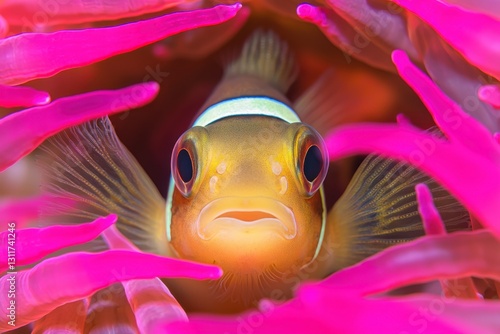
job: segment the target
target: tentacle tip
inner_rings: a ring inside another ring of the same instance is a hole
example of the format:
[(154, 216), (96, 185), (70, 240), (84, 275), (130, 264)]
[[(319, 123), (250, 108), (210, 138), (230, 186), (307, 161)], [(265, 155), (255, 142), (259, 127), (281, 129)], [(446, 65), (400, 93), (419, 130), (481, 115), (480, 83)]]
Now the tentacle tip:
[(232, 5), (229, 6), (235, 11), (239, 11), (243, 6), (240, 2), (238, 2)]
[(391, 54), (391, 58), (394, 64), (396, 65), (404, 61), (408, 61), (409, 60), (408, 56), (405, 51), (404, 51), (400, 49), (395, 49)]
[(144, 85), (143, 87), (147, 90), (153, 95), (155, 96), (159, 93), (160, 87), (159, 83), (155, 81), (151, 81), (143, 84)]
[(428, 188), (426, 184), (424, 183), (418, 183), (415, 187), (416, 191), (428, 191)]
[[(240, 2), (239, 2), (229, 5), (220, 5), (215, 7), (216, 12), (220, 15), (221, 18), (225, 18), (229, 18), (235, 15), (243, 6)], [(226, 17), (226, 15), (229, 15), (229, 17)]]
[(49, 93), (45, 92), (42, 92), (34, 99), (33, 104), (39, 106), (49, 104), (51, 101), (51, 97)]
[(215, 280), (220, 279), (223, 275), (223, 271), (220, 267), (213, 265), (208, 265), (200, 264), (200, 269), (203, 269), (197, 273), (195, 278), (193, 275), (193, 278), (200, 280)]
[(318, 8), (310, 4), (305, 3), (297, 6), (296, 11), (297, 16), (303, 20), (308, 21), (314, 21), (314, 18), (318, 16)]
[(102, 217), (99, 218), (95, 221), (97, 225), (101, 225), (100, 226), (103, 231), (107, 229), (116, 223), (118, 219), (118, 217), (117, 215), (113, 213), (114, 214), (109, 214), (108, 216)]
[(428, 187), (425, 183), (419, 183), (415, 186), (415, 190), (417, 198), (417, 199), (421, 205), (423, 201), (424, 202), (426, 203), (431, 200), (431, 196), (432, 196)]
[[(485, 85), (481, 87), (480, 87), (477, 94), (479, 99), (484, 102), (489, 104), (493, 102), (491, 101), (494, 100), (497, 95), (499, 99), (500, 97), (500, 85)], [(499, 107), (497, 106), (495, 105), (495, 107)]]
[(307, 3), (304, 3), (297, 6), (296, 11), (297, 15), (300, 17), (305, 14), (307, 15), (309, 13), (316, 8), (312, 5)]
[(411, 125), (411, 121), (405, 115), (401, 113), (399, 113), (398, 115), (397, 113), (396, 120), (397, 124), (401, 126), (409, 126)]
[(222, 277), (224, 273), (223, 274), (223, 270), (219, 267), (214, 267), (213, 271), (210, 273), (209, 278), (212, 279), (218, 279)]
[(106, 218), (110, 224), (111, 225), (116, 223), (118, 219), (118, 215), (114, 213), (112, 213), (107, 216), (106, 217)]

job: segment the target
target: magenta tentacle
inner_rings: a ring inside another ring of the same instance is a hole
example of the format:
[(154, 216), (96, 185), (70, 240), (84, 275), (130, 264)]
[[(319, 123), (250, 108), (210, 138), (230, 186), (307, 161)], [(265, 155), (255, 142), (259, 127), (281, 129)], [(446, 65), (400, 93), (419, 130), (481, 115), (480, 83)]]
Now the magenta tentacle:
[(474, 152), (477, 152), (486, 157), (491, 157), (496, 161), (500, 162), (500, 146), (495, 143), (489, 131), (479, 122), (463, 111), (461, 109), (458, 104), (445, 95), (431, 80), (415, 66), (410, 61), (407, 55), (402, 50), (397, 50), (393, 52), (393, 60), (401, 77), (408, 83), (422, 100), (427, 107), (440, 129), (445, 133), (451, 142), (455, 141)]
[(89, 303), (89, 299), (85, 298), (80, 300), (62, 305), (40, 319), (34, 322), (32, 334), (53, 334), (60, 333), (63, 329), (65, 334), (79, 334), (84, 332), (85, 325)]
[(390, 60), (389, 53), (373, 43), (363, 44), (362, 49), (354, 42), (361, 39), (366, 40), (366, 37), (361, 35), (341, 17), (333, 11), (327, 8), (314, 6), (307, 4), (302, 4), (297, 7), (297, 15), (303, 20), (315, 24), (333, 44), (337, 46), (344, 51), (344, 55), (348, 63), (352, 62), (351, 57), (357, 58), (370, 65), (388, 71), (394, 72), (394, 66)]
[(49, 93), (41, 91), (28, 87), (0, 85), (0, 106), (8, 108), (13, 107), (29, 107), (33, 106), (42, 105), (49, 103), (51, 99)]
[[(448, 235), (432, 236), (418, 239), (412, 242), (389, 248), (369, 258), (358, 264), (340, 271), (322, 281), (320, 285), (336, 290), (350, 290), (352, 294), (366, 295), (383, 292), (407, 285), (420, 283), (439, 278), (449, 278), (473, 276), (500, 279), (500, 271), (496, 265), (500, 265), (500, 253), (493, 250), (500, 250), (500, 241), (489, 232), (485, 230), (471, 232), (461, 232)], [(492, 250), (489, 254), (485, 254), (485, 249)]]
[(116, 222), (117, 216), (113, 214), (108, 216), (99, 218), (90, 223), (70, 226), (51, 226), (43, 228), (34, 228), (2, 232), (0, 238), (2, 245), (12, 245), (12, 247), (3, 247), (0, 251), (0, 273), (6, 270), (12, 265), (11, 271), (15, 267), (33, 263), (54, 252), (63, 248), (87, 242), (96, 238), (103, 231)]
[[(137, 279), (160, 277), (172, 277), (202, 279), (215, 279), (220, 277), (222, 273), (218, 267), (200, 264), (187, 261), (171, 259), (151, 254), (139, 253), (135, 251), (113, 250), (100, 253), (84, 253), (80, 252), (70, 253), (43, 261), (32, 269), (15, 273), (8, 273), (0, 279), (0, 291), (8, 291), (13, 283), (16, 288), (15, 302), (17, 306), (16, 321), (16, 328), (36, 320), (49, 313), (61, 305), (87, 297), (99, 290), (118, 282)], [(13, 299), (4, 294), (0, 299), (0, 308), (6, 311)], [(0, 321), (0, 330), (13, 329), (7, 322), (9, 318), (3, 317)]]
[(0, 40), (0, 83), (12, 85), (23, 83), (38, 78), (48, 77), (67, 69), (88, 65), (122, 53), (128, 52), (181, 32), (200, 27), (221, 23), (235, 16), (241, 6), (240, 4), (226, 6), (222, 5), (207, 9), (169, 14), (160, 17), (113, 27), (78, 30), (64, 30), (51, 33), (29, 33), (17, 35)]
[[(435, 85), (414, 66), (401, 51), (394, 53), (394, 60), (400, 74), (421, 95), (437, 123), (448, 138), (446, 140), (408, 126), (388, 125), (374, 125), (368, 124), (342, 127), (327, 136), (326, 141), (331, 159), (336, 159), (350, 155), (376, 152), (394, 159), (406, 161), (431, 175), (460, 200), (484, 225), (490, 227), (495, 234), (500, 235), (500, 225), (497, 218), (500, 214), (500, 197), (498, 193), (500, 181), (497, 176), (500, 169), (500, 148), (494, 137), (478, 122), (467, 115), (437, 89)], [(474, 190), (481, 188), (480, 195)]]
[(177, 5), (183, 1), (177, 0), (168, 0), (164, 1), (148, 0), (134, 1), (136, 0), (128, 0), (113, 2), (103, 0), (95, 1), (90, 5), (85, 1), (60, 1), (48, 2), (44, 0), (5, 0), (0, 3), (0, 11), (8, 20), (11, 25), (22, 26), (25, 30), (35, 28), (35, 23), (43, 19), (47, 25), (76, 24), (87, 22), (93, 22), (105, 20), (113, 20), (146, 14), (160, 11)]
[(5, 169), (32, 151), (44, 140), (50, 136), (66, 128), (100, 117), (139, 107), (150, 102), (157, 94), (160, 86), (155, 82), (148, 82), (127, 87), (122, 89), (111, 91), (98, 91), (59, 99), (47, 105), (28, 109), (12, 114), (0, 119), (0, 150), (2, 154), (0, 158), (0, 171)]
[(16, 198), (3, 198), (0, 202), (0, 218), (5, 222), (4, 225), (0, 226), (0, 232), (6, 231), (8, 227), (8, 222), (14, 222), (16, 226), (16, 229), (21, 229), (26, 228), (29, 222), (37, 219), (41, 209), (46, 200), (46, 197), (42, 196), (33, 197), (20, 199)]
[(412, 12), (431, 26), (449, 43), (470, 62), (485, 72), (500, 80), (500, 68), (497, 61), (500, 57), (500, 43), (498, 39), (498, 31), (500, 31), (500, 21), (492, 17), (485, 14), (464, 10), (459, 7), (451, 5), (441, 1), (424, 0), (420, 1), (404, 0), (393, 0), (394, 2)]
[(438, 211), (434, 205), (431, 193), (429, 189), (424, 183), (416, 185), (415, 190), (418, 203), (418, 209), (423, 223), (424, 229), (427, 235), (442, 235), (446, 234), (445, 226)]
[[(394, 125), (367, 125), (345, 126), (327, 136), (326, 140), (331, 160), (355, 154), (368, 154), (376, 152), (391, 158), (406, 161), (429, 174), (441, 183), (476, 215), (484, 225), (490, 226), (496, 234), (500, 236), (500, 226), (497, 219), (500, 209), (500, 198), (497, 193), (500, 188), (500, 180), (492, 176), (497, 174), (498, 168), (487, 159), (481, 155), (465, 151), (458, 145), (447, 142), (430, 134)], [(472, 189), (482, 188), (481, 194), (477, 194)], [(485, 179), (485, 175), (491, 175)]]
[(500, 84), (497, 84), (493, 85), (486, 85), (481, 87), (478, 92), (478, 95), (481, 100), (490, 104), (496, 108), (500, 108)]
[[(188, 321), (187, 314), (170, 292), (163, 282), (157, 278), (151, 279), (133, 280), (122, 283), (128, 300), (136, 318), (137, 325), (141, 333), (153, 333), (160, 332), (160, 329), (167, 324), (174, 321)], [(136, 247), (119, 232), (116, 227), (111, 227), (102, 234), (111, 249), (125, 249), (139, 251)]]
[[(447, 233), (444, 222), (443, 222), (437, 209), (434, 204), (430, 190), (425, 184), (418, 184), (415, 188), (417, 200), (419, 205), (419, 212), (422, 219), (425, 231), (427, 235), (444, 235)], [(456, 297), (457, 295), (462, 298), (478, 299), (480, 295), (475, 287), (471, 278), (465, 277), (467, 278), (462, 278), (446, 280), (440, 280), (444, 294), (449, 297)], [(463, 287), (458, 294), (456, 287)]]

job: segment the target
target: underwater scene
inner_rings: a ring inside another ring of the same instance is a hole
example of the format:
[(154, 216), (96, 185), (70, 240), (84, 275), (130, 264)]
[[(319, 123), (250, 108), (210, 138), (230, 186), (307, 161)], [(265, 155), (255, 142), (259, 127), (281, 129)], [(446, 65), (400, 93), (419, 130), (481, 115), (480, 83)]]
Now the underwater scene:
[(130, 1), (0, 0), (0, 267), (0, 333), (204, 333), (500, 333), (500, 287), (500, 3), (486, 0), (353, 0), (169, 1)]

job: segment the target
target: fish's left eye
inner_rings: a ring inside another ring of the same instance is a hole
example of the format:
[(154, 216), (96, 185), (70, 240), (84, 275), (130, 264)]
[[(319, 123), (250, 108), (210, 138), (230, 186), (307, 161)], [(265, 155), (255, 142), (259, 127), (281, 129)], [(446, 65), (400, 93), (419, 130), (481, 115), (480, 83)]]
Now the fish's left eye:
[(188, 183), (193, 177), (193, 169), (194, 171), (193, 163), (192, 159), (189, 153), (186, 149), (181, 149), (178, 154), (177, 157), (177, 168), (179, 175), (183, 182)]
[(320, 150), (317, 145), (312, 145), (308, 149), (304, 159), (303, 166), (303, 172), (305, 177), (309, 182), (313, 182), (320, 174), (322, 170), (323, 166), (323, 158)]
[(318, 190), (325, 179), (328, 167), (328, 160), (326, 147), (322, 138), (312, 127), (304, 124), (298, 124), (291, 128), (291, 130), (295, 131), (294, 148), (294, 155), (296, 163), (297, 179), (306, 196), (311, 196)]

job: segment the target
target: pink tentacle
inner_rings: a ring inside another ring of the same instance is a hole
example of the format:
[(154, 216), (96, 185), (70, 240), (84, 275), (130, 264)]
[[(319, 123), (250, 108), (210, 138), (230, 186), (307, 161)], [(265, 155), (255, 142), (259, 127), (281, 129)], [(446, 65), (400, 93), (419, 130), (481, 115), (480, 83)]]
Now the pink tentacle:
[[(305, 313), (317, 312), (317, 316), (322, 318), (351, 319), (351, 321), (333, 322), (332, 326), (337, 332), (348, 333), (368, 333), (375, 323), (377, 324), (376, 333), (421, 333), (425, 332), (434, 333), (493, 333), (499, 329), (500, 325), (495, 314), (500, 310), (500, 302), (480, 302), (425, 294), (400, 297), (384, 297), (369, 299), (354, 296), (337, 291), (313, 286), (306, 286), (298, 291), (300, 300), (305, 304)], [(483, 323), (478, 324), (477, 318), (485, 319)], [(360, 318), (364, 321), (354, 321)]]
[(461, 9), (460, 7), (450, 5), (440, 1), (426, 0), (419, 1), (403, 0), (393, 0), (394, 2), (419, 16), (423, 20), (431, 26), (449, 43), (470, 62), (485, 72), (500, 80), (500, 68), (498, 65), (498, 60), (500, 56), (498, 37), (498, 31), (500, 31), (500, 21), (490, 16)]
[(436, 123), (440, 128), (448, 137), (451, 142), (455, 141), (474, 152), (479, 152), (484, 156), (491, 157), (496, 161), (500, 161), (500, 148), (494, 141), (490, 133), (482, 124), (460, 109), (458, 105), (441, 91), (432, 80), (423, 73), (414, 65), (410, 61), (407, 55), (402, 50), (397, 50), (393, 52), (393, 60), (401, 77), (409, 84), (422, 100), (432, 115)]
[(415, 60), (418, 56), (418, 53), (411, 41), (408, 35), (406, 20), (406, 15), (394, 5), (389, 2), (376, 0), (370, 2), (357, 0), (326, 0), (327, 4), (354, 28), (359, 32), (367, 36), (370, 42), (376, 44), (388, 54), (395, 49), (402, 49), (409, 53)]
[[(418, 184), (415, 188), (417, 200), (419, 205), (419, 212), (422, 218), (423, 224), (427, 235), (445, 235), (447, 232), (444, 224), (440, 216), (439, 212), (436, 208), (433, 202), (432, 195), (428, 187), (424, 184)], [(445, 296), (450, 297), (457, 297), (473, 299), (480, 299), (479, 294), (471, 278), (464, 278), (445, 280), (439, 280)], [(459, 293), (456, 294), (458, 286), (463, 287)]]
[(16, 226), (16, 229), (21, 229), (26, 228), (29, 221), (32, 221), (38, 218), (41, 207), (45, 201), (45, 197), (41, 196), (36, 197), (19, 199), (13, 198), (3, 198), (0, 202), (0, 218), (5, 222), (4, 225), (0, 226), (0, 232), (6, 231), (8, 227), (7, 222), (15, 222)]
[[(486, 226), (490, 227), (495, 234), (500, 235), (500, 227), (497, 218), (500, 214), (500, 197), (498, 193), (500, 182), (496, 176), (500, 167), (500, 147), (492, 135), (478, 122), (468, 116), (438, 90), (432, 82), (416, 69), (403, 52), (395, 50), (393, 57), (399, 72), (414, 88), (428, 105), (436, 121), (450, 140), (446, 141), (426, 133), (405, 126), (383, 125), (344, 126), (326, 137), (330, 158), (334, 159), (360, 153), (378, 153), (399, 160), (406, 161), (431, 175), (454, 195)], [(480, 187), (481, 193), (475, 192)]]
[(57, 334), (62, 332), (63, 330), (65, 334), (79, 334), (84, 332), (86, 316), (89, 305), (89, 301), (85, 298), (80, 300), (62, 305), (51, 312), (34, 323), (32, 334)]
[(486, 230), (471, 232), (461, 232), (448, 235), (424, 237), (408, 243), (389, 248), (369, 258), (358, 264), (335, 273), (318, 284), (336, 290), (350, 291), (354, 294), (365, 295), (388, 291), (398, 287), (425, 282), (438, 278), (452, 278), (473, 276), (500, 279), (500, 241)]
[(9, 24), (3, 15), (0, 15), (0, 38), (5, 38), (7, 35), (9, 31)]
[(0, 85), (0, 106), (8, 108), (13, 107), (29, 107), (39, 105), (43, 105), (49, 103), (51, 99), (49, 93), (41, 91), (28, 87), (13, 87), (5, 85)]
[(500, 84), (496, 84), (492, 85), (488, 85), (484, 86), (479, 89), (478, 95), (481, 100), (490, 104), (496, 108), (500, 108)]
[[(164, 283), (157, 278), (145, 280), (133, 280), (122, 283), (128, 300), (135, 315), (137, 325), (141, 333), (157, 333), (166, 324), (175, 321), (188, 321), (187, 315), (183, 309), (167, 288)], [(111, 249), (124, 249), (140, 251), (118, 231), (116, 227), (112, 227), (104, 232), (103, 236)]]
[(428, 187), (424, 184), (417, 184), (415, 188), (416, 195), (418, 203), (418, 209), (423, 223), (424, 229), (427, 235), (442, 235), (446, 234), (445, 226), (438, 211), (435, 206), (433, 202), (432, 195)]
[[(497, 218), (500, 213), (500, 197), (497, 192), (500, 187), (500, 180), (495, 177), (499, 168), (481, 155), (465, 151), (458, 145), (447, 142), (430, 134), (394, 125), (366, 125), (344, 126), (328, 135), (325, 139), (329, 152), (330, 159), (336, 159), (355, 154), (369, 154), (375, 152), (397, 160), (406, 161), (431, 175), (445, 187), (471, 211), (485, 225), (491, 228), (495, 234), (500, 235), (500, 226)], [(473, 190), (481, 188), (481, 194)]]
[(2, 154), (0, 158), (0, 171), (4, 170), (18, 160), (32, 151), (44, 140), (50, 136), (66, 128), (100, 117), (139, 107), (148, 103), (156, 96), (159, 90), (159, 86), (155, 81), (136, 85), (113, 91), (98, 91), (59, 99), (47, 105), (28, 109), (12, 114), (0, 119), (0, 150)]
[(78, 30), (59, 31), (52, 33), (26, 33), (0, 40), (0, 83), (12, 85), (23, 83), (38, 78), (48, 77), (67, 69), (83, 66), (103, 60), (118, 54), (128, 52), (181, 32), (199, 27), (213, 25), (228, 20), (236, 15), (241, 7), (240, 3), (229, 6), (222, 5), (207, 9), (169, 14), (160, 17), (113, 27)]
[(388, 71), (394, 72), (394, 65), (390, 60), (389, 53), (381, 49), (369, 41), (369, 39), (355, 30), (342, 18), (337, 14), (331, 10), (326, 8), (318, 7), (307, 4), (302, 4), (297, 7), (297, 14), (302, 20), (313, 23), (318, 26), (327, 38), (335, 45), (344, 51), (344, 55), (349, 64), (351, 56), (360, 60), (372, 66)]
[[(0, 249), (0, 273), (9, 268), (10, 272), (17, 266), (21, 266), (35, 262), (52, 253), (60, 249), (74, 245), (84, 243), (94, 239), (103, 231), (116, 222), (117, 216), (113, 214), (106, 217), (99, 218), (90, 223), (71, 226), (51, 226), (43, 228), (35, 228), (12, 231), (7, 231), (0, 234), (1, 244), (6, 246)], [(10, 248), (6, 245), (12, 245)]]
[[(176, 277), (200, 279), (212, 279), (219, 278), (223, 272), (217, 267), (185, 261), (166, 258), (150, 254), (140, 253), (134, 251), (113, 250), (101, 253), (70, 253), (43, 261), (32, 269), (15, 273), (8, 273), (0, 279), (0, 291), (11, 291), (14, 287), (15, 295), (9, 298), (7, 293), (0, 297), (0, 308), (5, 311), (13, 301), (16, 306), (16, 328), (36, 320), (49, 313), (61, 305), (87, 297), (99, 290), (118, 282), (134, 279), (161, 277)], [(8, 318), (2, 317), (0, 321), (0, 330), (13, 329), (7, 322)]]
[(5, 0), (0, 3), (0, 11), (8, 20), (11, 25), (15, 25), (22, 26), (25, 30), (34, 28), (35, 24), (41, 21), (46, 25), (77, 24), (87, 22), (93, 22), (105, 20), (113, 20), (156, 12), (175, 6), (183, 1), (177, 0), (168, 0), (164, 1), (148, 0), (135, 1), (133, 0), (127, 0), (115, 2), (105, 1), (93, 1), (91, 6), (85, 1), (59, 1), (49, 2), (45, 0)]
[[(236, 316), (217, 316), (195, 315), (191, 317), (189, 323), (174, 323), (166, 327), (165, 332), (176, 334), (187, 333), (191, 334), (213, 332), (269, 334), (276, 333), (310, 333), (311, 331), (319, 333), (347, 333), (351, 334), (364, 333), (440, 333), (473, 334), (478, 332), (485, 333), (494, 333), (500, 328), (497, 315), (500, 308), (500, 302), (482, 303), (447, 298), (431, 295), (419, 295), (408, 297), (391, 298), (389, 297), (368, 299), (339, 291), (326, 289), (316, 286), (306, 286), (298, 290), (298, 299), (267, 311), (252, 311)], [(478, 318), (484, 319), (483, 323), (477, 323)]]
[(95, 334), (108, 334), (112, 333), (129, 334), (136, 334), (141, 333), (137, 326), (134, 314), (127, 300), (125, 293), (121, 284), (117, 283), (110, 286), (95, 293), (91, 298), (87, 316), (85, 323), (85, 329), (82, 333)]

